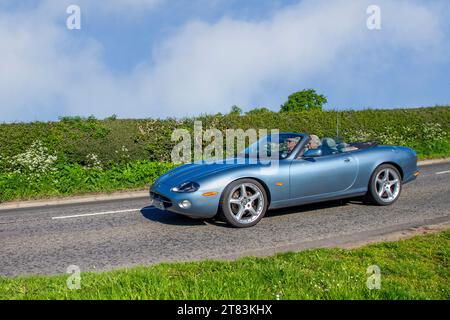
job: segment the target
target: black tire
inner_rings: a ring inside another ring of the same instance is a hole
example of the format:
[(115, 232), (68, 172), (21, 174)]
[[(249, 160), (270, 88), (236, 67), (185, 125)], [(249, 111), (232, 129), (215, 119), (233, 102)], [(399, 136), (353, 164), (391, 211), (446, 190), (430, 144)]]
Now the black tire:
[[(242, 228), (250, 227), (256, 225), (264, 216), (267, 210), (268, 204), (268, 198), (267, 193), (263, 185), (254, 179), (244, 178), (246, 179), (241, 179), (231, 182), (224, 190), (221, 196), (219, 207), (219, 219), (226, 222), (233, 227)], [(229, 202), (232, 192), (234, 193), (239, 192), (235, 189), (245, 184), (246, 193), (251, 193), (251, 186), (254, 186), (260, 193), (263, 200), (259, 204), (260, 199), (256, 199), (255, 202), (251, 201), (250, 204), (255, 212), (259, 212), (256, 217), (246, 210), (242, 219), (237, 219), (237, 215), (233, 210), (233, 206), (243, 207), (242, 204), (236, 205)], [(244, 222), (245, 219), (248, 215), (248, 221)], [(257, 211), (253, 206), (257, 206)]]
[[(402, 186), (401, 176), (397, 168), (392, 165), (388, 164), (382, 164), (375, 169), (370, 179), (369, 185), (368, 192), (366, 197), (369, 202), (376, 205), (383, 206), (390, 205), (397, 201), (400, 196), (401, 192)], [(398, 185), (385, 185), (385, 182), (379, 182), (384, 180), (379, 178), (384, 176), (384, 172), (388, 172), (388, 184), (389, 180), (396, 181), (392, 179), (397, 179)], [(388, 193), (389, 189), (393, 197), (390, 197)]]

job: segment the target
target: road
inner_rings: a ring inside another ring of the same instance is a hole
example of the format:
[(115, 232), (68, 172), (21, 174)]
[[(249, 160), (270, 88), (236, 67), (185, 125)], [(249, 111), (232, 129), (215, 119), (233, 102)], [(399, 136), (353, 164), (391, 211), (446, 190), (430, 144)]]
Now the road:
[(276, 252), (356, 242), (368, 237), (425, 225), (450, 222), (450, 164), (436, 164), (420, 167), (421, 174), (417, 180), (404, 186), (400, 199), (393, 206), (383, 207), (365, 205), (356, 200), (346, 201), (336, 201), (271, 211), (257, 226), (246, 229), (235, 229), (214, 221), (194, 220), (148, 207), (148, 198), (108, 201), (0, 211), (0, 275), (11, 276), (30, 274), (55, 274), (66, 273), (68, 265), (78, 265), (82, 271), (109, 270), (114, 268), (173, 261), (182, 261), (215, 258), (232, 258), (248, 255), (264, 255)]

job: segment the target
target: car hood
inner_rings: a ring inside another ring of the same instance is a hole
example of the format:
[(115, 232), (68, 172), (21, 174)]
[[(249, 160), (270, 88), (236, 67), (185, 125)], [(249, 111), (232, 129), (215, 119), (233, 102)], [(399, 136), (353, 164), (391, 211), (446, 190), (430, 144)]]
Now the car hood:
[(214, 163), (208, 164), (200, 161), (183, 165), (173, 169), (167, 172), (158, 178), (154, 183), (161, 183), (167, 185), (172, 185), (181, 183), (189, 181), (195, 181), (206, 176), (224, 171), (232, 170), (252, 165), (253, 166), (258, 164), (249, 164), (248, 159), (240, 158), (235, 158), (219, 163)]

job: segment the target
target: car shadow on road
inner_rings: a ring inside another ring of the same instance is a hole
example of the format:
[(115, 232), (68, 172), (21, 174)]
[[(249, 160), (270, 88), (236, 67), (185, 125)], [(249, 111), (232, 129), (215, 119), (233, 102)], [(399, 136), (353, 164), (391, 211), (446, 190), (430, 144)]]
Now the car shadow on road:
[(346, 206), (350, 204), (357, 205), (363, 205), (365, 204), (361, 198), (349, 198), (351, 199), (333, 200), (323, 202), (308, 204), (285, 208), (269, 210), (266, 214), (266, 218), (274, 217), (287, 214), (310, 212), (325, 209), (329, 209), (337, 207), (342, 207)]
[[(222, 221), (214, 219), (197, 219), (191, 218), (168, 211), (163, 211), (151, 206), (147, 206), (140, 210), (144, 218), (157, 222), (170, 225), (199, 226), (212, 224), (220, 227), (233, 228), (229, 225)], [(297, 206), (285, 208), (269, 210), (266, 214), (265, 218), (269, 218), (287, 214), (310, 212), (319, 210), (345, 206), (349, 204), (358, 205), (362, 205), (365, 203), (359, 198), (351, 198), (353, 199), (335, 200)]]
[(143, 217), (152, 221), (158, 222), (160, 223), (172, 225), (199, 226), (207, 224), (205, 220), (199, 219), (195, 219), (191, 218), (168, 211), (163, 211), (156, 208), (152, 206), (148, 206), (141, 209), (140, 211)]

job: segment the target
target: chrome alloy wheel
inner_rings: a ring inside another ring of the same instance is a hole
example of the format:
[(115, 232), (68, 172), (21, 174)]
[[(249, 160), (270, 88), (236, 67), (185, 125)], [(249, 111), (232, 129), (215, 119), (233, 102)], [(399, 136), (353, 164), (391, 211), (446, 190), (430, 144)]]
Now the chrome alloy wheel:
[(260, 216), (264, 209), (264, 197), (262, 192), (259, 187), (252, 183), (244, 183), (234, 187), (231, 192), (228, 200), (229, 208), (232, 213), (235, 220), (240, 223), (245, 224), (250, 223), (254, 221)]
[(389, 203), (395, 201), (399, 194), (400, 190), (400, 178), (396, 171), (387, 168), (380, 171), (377, 176), (375, 180), (375, 188), (378, 198), (385, 203)]

